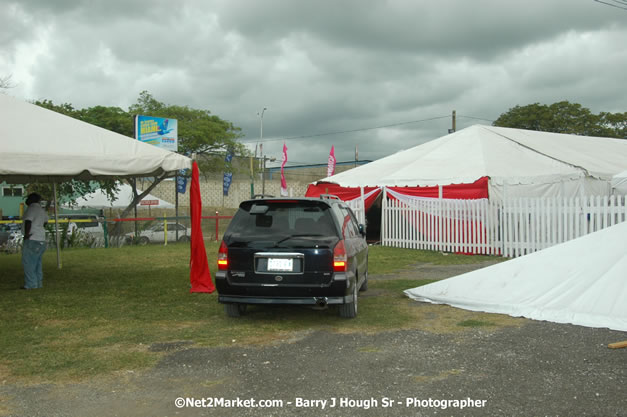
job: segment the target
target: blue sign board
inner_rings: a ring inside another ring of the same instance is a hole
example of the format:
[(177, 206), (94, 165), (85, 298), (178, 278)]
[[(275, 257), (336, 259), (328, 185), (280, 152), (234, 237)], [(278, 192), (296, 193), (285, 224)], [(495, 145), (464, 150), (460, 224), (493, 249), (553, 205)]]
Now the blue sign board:
[(176, 119), (162, 118), (149, 116), (137, 115), (135, 121), (136, 137), (139, 141), (155, 145), (161, 148), (175, 152), (179, 149), (177, 141), (178, 135), (178, 124)]

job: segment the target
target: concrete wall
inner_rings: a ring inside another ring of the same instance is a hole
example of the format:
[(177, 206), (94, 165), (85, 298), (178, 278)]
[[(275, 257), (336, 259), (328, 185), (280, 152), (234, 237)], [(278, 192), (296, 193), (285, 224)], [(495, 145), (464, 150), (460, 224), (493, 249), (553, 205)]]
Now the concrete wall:
[[(230, 187), (228, 196), (223, 196), (223, 185), (221, 177), (220, 179), (201, 179), (200, 184), (200, 188), (203, 206), (212, 207), (218, 207), (237, 208), (242, 200), (250, 199), (251, 193), (251, 183), (250, 179), (237, 179), (233, 181)], [(156, 196), (171, 203), (175, 203), (175, 186), (174, 181), (163, 181), (150, 193)], [(302, 182), (288, 181), (287, 186), (290, 196), (299, 197), (304, 197), (309, 182)], [(265, 194), (280, 196), (280, 180), (265, 180)], [(179, 194), (179, 207), (189, 207), (189, 181), (188, 184), (186, 194)], [(261, 194), (262, 190), (262, 184), (260, 180), (256, 179), (254, 183), (254, 194)]]
[[(251, 198), (251, 179), (246, 170), (239, 169), (239, 173), (234, 174), (232, 183), (229, 190), (229, 195), (223, 197), (223, 173), (213, 173), (206, 175), (201, 174), (200, 185), (203, 207), (216, 207), (237, 208), (241, 201)], [(327, 176), (327, 168), (325, 164), (314, 165), (285, 167), (285, 175), (289, 196), (303, 197), (309, 184)], [(266, 189), (264, 194), (280, 197), (280, 168), (267, 168), (265, 175), (265, 181), (263, 182), (261, 173), (255, 174), (254, 185), (254, 194), (262, 194), (262, 188)], [(175, 189), (174, 180), (162, 182), (150, 193), (160, 198), (174, 204), (175, 200)], [(340, 162), (336, 167), (336, 174), (370, 162), (371, 161), (356, 161), (354, 162)], [(179, 194), (179, 207), (189, 207), (189, 180), (186, 194)], [(138, 182), (138, 188), (142, 190), (142, 185)], [(240, 168), (245, 161), (240, 163)], [(266, 184), (262, 187), (262, 183)]]

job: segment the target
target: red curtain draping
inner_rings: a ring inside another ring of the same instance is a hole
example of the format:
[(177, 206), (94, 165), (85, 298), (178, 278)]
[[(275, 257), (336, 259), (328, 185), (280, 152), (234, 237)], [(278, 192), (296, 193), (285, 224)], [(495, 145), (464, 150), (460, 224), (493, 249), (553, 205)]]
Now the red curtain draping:
[[(361, 191), (359, 187), (343, 187), (339, 185), (330, 183), (320, 183), (316, 185), (312, 184), (309, 185), (305, 195), (307, 197), (318, 197), (322, 194), (330, 194), (338, 197), (344, 201), (348, 201), (356, 199), (361, 196)], [(366, 211), (370, 208), (380, 193), (379, 191), (366, 198), (365, 207)], [(364, 187), (364, 196), (372, 191), (380, 188), (378, 187)]]
[(191, 237), (190, 270), (191, 292), (211, 293), (216, 289), (212, 280), (208, 263), (201, 226), (202, 205), (199, 182), (199, 172), (197, 162), (193, 160), (192, 169), (192, 174), (190, 190)]
[[(467, 184), (458, 184), (442, 185), (442, 191), (443, 193), (442, 198), (449, 199), (461, 199), (466, 200), (488, 198), (488, 177), (482, 177), (473, 183)], [(431, 186), (429, 187), (388, 187), (389, 189), (402, 194), (418, 197), (435, 198), (439, 198), (439, 186)]]

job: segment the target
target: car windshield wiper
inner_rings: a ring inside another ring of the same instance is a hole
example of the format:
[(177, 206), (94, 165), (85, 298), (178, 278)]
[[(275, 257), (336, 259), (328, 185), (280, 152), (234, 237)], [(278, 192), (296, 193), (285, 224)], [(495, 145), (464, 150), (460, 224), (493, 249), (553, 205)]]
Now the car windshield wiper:
[(280, 240), (275, 243), (275, 247), (277, 247), (282, 243), (293, 238), (304, 237), (317, 237), (326, 236), (322, 234), (313, 234), (309, 233), (307, 234), (297, 234), (288, 236)]

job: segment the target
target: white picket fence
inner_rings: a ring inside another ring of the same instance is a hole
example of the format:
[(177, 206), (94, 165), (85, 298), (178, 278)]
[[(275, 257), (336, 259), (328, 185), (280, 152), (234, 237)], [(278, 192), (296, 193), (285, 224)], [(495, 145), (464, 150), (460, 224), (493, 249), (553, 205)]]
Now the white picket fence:
[(558, 198), (538, 199), (516, 199), (505, 202), (502, 207), (503, 251), (504, 256), (511, 257), (516, 257), (552, 246), (614, 225), (627, 220), (627, 213), (626, 196), (592, 196), (585, 198), (577, 198), (563, 199)]
[(355, 215), (357, 219), (360, 224), (366, 224), (365, 211), (365, 206), (363, 198), (357, 198), (357, 199), (346, 201), (346, 203), (351, 209)]
[(419, 199), (407, 202), (384, 198), (382, 210), (381, 241), (382, 245), (407, 248), (481, 254), (500, 254), (498, 230), (498, 209), (486, 199), (470, 200)]
[(500, 203), (491, 203), (487, 199), (475, 200), (422, 199), (402, 201), (383, 197), (381, 236), (382, 245), (407, 248), (516, 257), (564, 242), (627, 220), (627, 206), (625, 196), (593, 197), (572, 199), (515, 199)]

